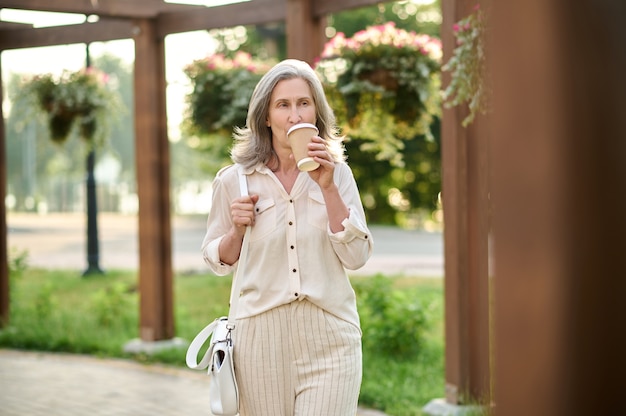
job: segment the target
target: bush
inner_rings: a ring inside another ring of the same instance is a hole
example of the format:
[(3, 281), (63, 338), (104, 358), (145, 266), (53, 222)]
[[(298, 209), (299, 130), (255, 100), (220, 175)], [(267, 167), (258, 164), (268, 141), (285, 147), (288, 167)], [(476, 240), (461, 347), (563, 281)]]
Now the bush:
[(422, 346), (424, 334), (427, 329), (427, 322), (425, 310), (413, 292), (394, 289), (392, 279), (379, 274), (369, 279), (354, 285), (358, 295), (359, 311), (363, 335), (363, 348), (381, 355), (392, 357), (409, 357), (417, 354)]
[(12, 278), (19, 278), (22, 274), (28, 267), (28, 251), (26, 250), (18, 251), (20, 250), (12, 248), (9, 253), (9, 260), (8, 264), (9, 274)]
[(97, 322), (100, 326), (109, 328), (116, 327), (124, 322), (128, 316), (127, 311), (132, 310), (134, 296), (131, 295), (132, 291), (125, 282), (116, 282), (112, 285), (98, 290), (92, 297), (91, 308)]

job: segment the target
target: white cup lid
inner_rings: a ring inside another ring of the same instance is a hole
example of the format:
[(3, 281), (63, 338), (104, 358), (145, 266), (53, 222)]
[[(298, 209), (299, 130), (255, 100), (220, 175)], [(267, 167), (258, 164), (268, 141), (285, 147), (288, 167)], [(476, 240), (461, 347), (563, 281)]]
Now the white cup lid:
[(310, 128), (316, 130), (319, 134), (319, 131), (317, 127), (313, 124), (309, 123), (300, 123), (293, 126), (288, 130), (287, 135), (292, 134), (290, 133), (298, 129), (305, 128)]

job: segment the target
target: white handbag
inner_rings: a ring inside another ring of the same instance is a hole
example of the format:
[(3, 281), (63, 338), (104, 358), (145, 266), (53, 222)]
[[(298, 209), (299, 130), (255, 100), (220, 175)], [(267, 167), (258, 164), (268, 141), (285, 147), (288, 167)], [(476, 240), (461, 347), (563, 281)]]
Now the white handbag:
[[(236, 316), (242, 270), (247, 261), (248, 243), (250, 231), (250, 227), (247, 227), (243, 241), (238, 264), (233, 281), (230, 297), (230, 308), (228, 317), (223, 316), (213, 321), (198, 333), (188, 348), (186, 356), (186, 363), (189, 368), (201, 370), (207, 368), (210, 377), (209, 388), (209, 395), (211, 412), (215, 415), (226, 416), (237, 416), (239, 407), (239, 393), (234, 368), (232, 334), (235, 328)], [(239, 174), (240, 191), (242, 196), (248, 194), (245, 175), (240, 169)], [(199, 363), (197, 361), (198, 354), (202, 347), (210, 338), (210, 346)]]

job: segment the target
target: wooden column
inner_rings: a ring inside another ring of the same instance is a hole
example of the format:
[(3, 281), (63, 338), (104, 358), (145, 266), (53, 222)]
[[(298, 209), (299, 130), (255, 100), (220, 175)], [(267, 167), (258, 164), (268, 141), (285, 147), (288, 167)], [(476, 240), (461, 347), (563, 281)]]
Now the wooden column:
[[(451, 109), (444, 109), (442, 121), (442, 168), (443, 176), (442, 193), (444, 220), (445, 292), (446, 382), (446, 399), (449, 404), (489, 403), (490, 399), (489, 316), (488, 233), (489, 229), (488, 184), (489, 161), (487, 149), (488, 138), (483, 119), (479, 117), (467, 128), (462, 127), (461, 122), (468, 113), (466, 108), (456, 107)], [(448, 60), (456, 43), (452, 29), (453, 24), (470, 13), (475, 5), (475, 0), (442, 0), (443, 16), (442, 35), (444, 62)], [(450, 73), (443, 72), (443, 86), (450, 82)]]
[(496, 49), (493, 54), (496, 84), (493, 151), (494, 159), (496, 310), (496, 414), (506, 416), (571, 416), (620, 414), (623, 407), (623, 376), (626, 372), (626, 323), (623, 306), (626, 298), (626, 86), (626, 34), (623, 29), (626, 3), (622, 1), (508, 0), (496, 3), (494, 13)]
[(167, 132), (165, 97), (165, 62), (164, 39), (156, 37), (154, 22), (148, 19), (135, 21), (135, 69), (134, 73), (135, 111), (136, 172), (139, 203), (139, 256), (140, 316), (140, 335), (142, 340), (149, 341), (168, 339), (174, 337), (171, 236), (169, 185), (169, 144)]
[(313, 15), (312, 0), (287, 0), (286, 30), (287, 40), (287, 57), (305, 61), (312, 65), (321, 52), (325, 41), (324, 31), (325, 27), (325, 19)]
[(6, 208), (5, 204), (7, 176), (6, 163), (6, 140), (2, 100), (4, 98), (1, 71), (1, 59), (0, 61), (0, 328), (8, 324), (10, 313), (10, 297), (9, 293), (10, 287), (9, 280), (8, 257), (8, 241), (6, 217)]

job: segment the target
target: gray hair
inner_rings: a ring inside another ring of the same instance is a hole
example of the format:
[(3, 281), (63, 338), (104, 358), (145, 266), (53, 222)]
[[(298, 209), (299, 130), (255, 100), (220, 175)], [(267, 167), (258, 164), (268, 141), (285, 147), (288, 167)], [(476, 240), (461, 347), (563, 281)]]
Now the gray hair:
[(292, 59), (287, 59), (277, 64), (264, 75), (255, 87), (249, 105), (245, 128), (236, 127), (234, 133), (235, 142), (231, 152), (232, 162), (239, 163), (248, 168), (260, 163), (267, 164), (273, 161), (276, 156), (272, 147), (272, 136), (271, 129), (265, 125), (269, 114), (271, 94), (279, 81), (297, 78), (303, 79), (310, 87), (316, 110), (316, 125), (320, 131), (319, 135), (327, 141), (327, 149), (336, 163), (345, 161), (343, 141), (343, 136), (339, 136), (334, 113), (327, 101), (322, 84), (316, 73), (307, 62)]

